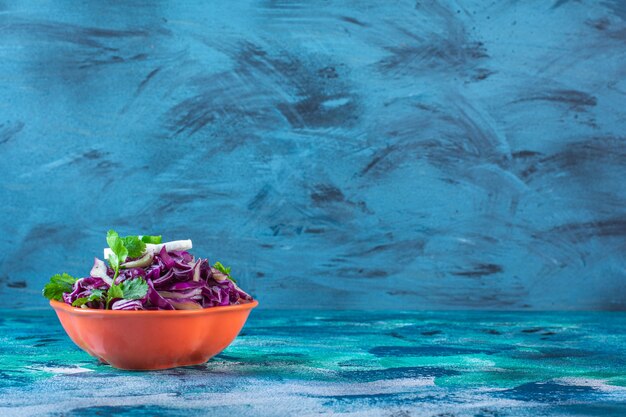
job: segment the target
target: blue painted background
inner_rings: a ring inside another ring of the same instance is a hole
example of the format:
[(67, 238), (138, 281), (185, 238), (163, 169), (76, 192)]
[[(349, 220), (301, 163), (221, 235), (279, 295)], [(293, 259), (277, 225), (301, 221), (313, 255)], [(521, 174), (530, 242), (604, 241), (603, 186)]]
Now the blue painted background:
[(241, 284), (270, 308), (378, 308), (613, 309), (626, 307), (626, 66), (626, 3), (619, 1), (509, 1), (501, 2), (357, 1), (117, 2), (0, 2), (0, 301), (3, 307), (44, 306), (39, 290), (53, 272), (87, 273), (94, 255), (101, 254), (106, 230), (112, 227), (125, 234), (147, 232), (194, 240), (196, 253), (231, 264)]

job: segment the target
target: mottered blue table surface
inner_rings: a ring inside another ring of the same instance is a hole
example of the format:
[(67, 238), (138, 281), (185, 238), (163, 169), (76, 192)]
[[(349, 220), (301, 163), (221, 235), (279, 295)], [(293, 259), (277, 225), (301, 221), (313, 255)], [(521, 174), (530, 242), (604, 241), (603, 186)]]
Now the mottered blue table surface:
[(75, 346), (67, 337), (52, 310), (15, 311), (3, 311), (0, 317), (0, 416), (155, 416), (309, 415), (392, 416), (626, 416), (626, 313), (425, 312), (305, 311), (254, 311), (239, 337), (225, 351), (203, 365), (151, 372), (120, 371), (99, 362)]

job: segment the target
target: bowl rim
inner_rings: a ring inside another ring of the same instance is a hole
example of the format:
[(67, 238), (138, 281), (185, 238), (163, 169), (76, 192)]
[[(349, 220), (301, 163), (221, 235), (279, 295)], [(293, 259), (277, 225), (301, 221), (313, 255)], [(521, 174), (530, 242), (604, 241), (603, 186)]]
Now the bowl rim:
[(74, 307), (66, 303), (54, 300), (50, 300), (51, 307), (56, 310), (62, 310), (71, 314), (92, 315), (123, 316), (135, 316), (139, 315), (160, 316), (199, 315), (206, 314), (214, 314), (222, 312), (244, 310), (250, 310), (258, 306), (258, 301), (254, 300), (251, 302), (243, 304), (211, 307), (194, 310), (110, 310), (83, 308)]

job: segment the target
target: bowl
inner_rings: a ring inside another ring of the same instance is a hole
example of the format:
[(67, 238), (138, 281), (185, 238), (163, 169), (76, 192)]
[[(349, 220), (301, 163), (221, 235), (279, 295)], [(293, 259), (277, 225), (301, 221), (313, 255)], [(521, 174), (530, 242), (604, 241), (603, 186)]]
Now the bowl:
[(237, 336), (248, 318), (250, 311), (258, 305), (257, 300), (244, 304), (206, 308), (199, 310), (155, 310), (125, 311), (76, 308), (64, 303), (52, 300), (50, 304), (54, 309), (64, 329), (73, 342), (89, 354), (116, 368), (128, 370), (155, 370), (201, 364), (206, 362), (226, 348)]

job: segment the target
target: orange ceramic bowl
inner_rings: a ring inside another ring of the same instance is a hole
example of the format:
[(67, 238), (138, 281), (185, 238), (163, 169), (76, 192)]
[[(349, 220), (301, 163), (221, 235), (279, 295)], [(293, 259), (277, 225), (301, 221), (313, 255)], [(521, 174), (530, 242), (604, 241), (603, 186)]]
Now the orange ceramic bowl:
[(258, 305), (257, 301), (244, 304), (192, 310), (117, 311), (76, 308), (54, 300), (49, 303), (54, 309), (64, 329), (75, 344), (91, 355), (117, 368), (129, 370), (156, 370), (204, 363), (227, 347), (239, 333), (245, 323), (250, 311)]

